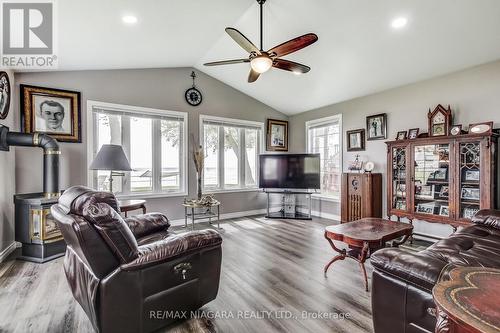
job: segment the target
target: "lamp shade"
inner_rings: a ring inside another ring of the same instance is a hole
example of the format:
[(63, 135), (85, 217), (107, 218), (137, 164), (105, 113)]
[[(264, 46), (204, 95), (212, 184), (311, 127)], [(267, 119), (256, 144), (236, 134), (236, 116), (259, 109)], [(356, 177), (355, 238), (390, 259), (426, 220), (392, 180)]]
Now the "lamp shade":
[(89, 168), (93, 170), (132, 171), (130, 164), (123, 150), (122, 146), (116, 145), (107, 144), (103, 145), (94, 159)]

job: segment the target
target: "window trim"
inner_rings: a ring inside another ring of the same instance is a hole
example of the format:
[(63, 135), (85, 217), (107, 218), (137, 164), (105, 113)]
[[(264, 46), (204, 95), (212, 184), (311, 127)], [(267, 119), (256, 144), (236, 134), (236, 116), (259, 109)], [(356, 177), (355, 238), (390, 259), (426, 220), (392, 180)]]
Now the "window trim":
[[(171, 116), (183, 118), (182, 153), (181, 159), (182, 165), (180, 166), (181, 172), (184, 176), (181, 183), (182, 190), (178, 192), (152, 192), (134, 193), (118, 194), (115, 196), (119, 199), (140, 198), (182, 197), (188, 195), (188, 180), (189, 176), (188, 169), (188, 112), (183, 112), (158, 109), (136, 106), (105, 102), (91, 100), (87, 100), (87, 115), (86, 119), (87, 125), (87, 153), (86, 157), (87, 175), (87, 186), (93, 187), (93, 171), (89, 169), (92, 160), (94, 144), (94, 136), (93, 109), (98, 108), (113, 110), (114, 109), (125, 113), (138, 114), (136, 113), (164, 116)], [(153, 164), (155, 159), (153, 155)]]
[[(310, 127), (331, 123), (336, 121), (339, 125), (339, 136), (340, 154), (340, 169), (341, 175), (343, 172), (343, 134), (342, 117), (342, 113), (336, 115), (310, 120), (305, 122), (305, 139), (306, 151), (310, 154), (309, 139), (309, 131)], [(341, 202), (341, 194), (340, 192), (338, 198), (319, 193), (312, 195), (313, 199), (334, 202)]]
[[(258, 148), (259, 148), (256, 161), (256, 183), (255, 187), (233, 187), (211, 188), (205, 188), (204, 181), (203, 182), (203, 192), (208, 193), (220, 193), (243, 192), (259, 191), (258, 183), (259, 181), (259, 155), (263, 153), (265, 145), (264, 142), (264, 122), (260, 122), (240, 119), (223, 117), (200, 114), (199, 119), (199, 139), (200, 145), (204, 148), (204, 121), (209, 121), (218, 122), (229, 125), (233, 124), (236, 126), (240, 125), (245, 126), (260, 128), (260, 134), (258, 137)], [(218, 173), (219, 181), (222, 185), (224, 182), (222, 168), (218, 167)], [(243, 168), (241, 163), (239, 163), (239, 182), (241, 183), (244, 178), (242, 171)], [(219, 152), (224, 148), (224, 142), (219, 138)], [(220, 155), (218, 165), (220, 164)]]

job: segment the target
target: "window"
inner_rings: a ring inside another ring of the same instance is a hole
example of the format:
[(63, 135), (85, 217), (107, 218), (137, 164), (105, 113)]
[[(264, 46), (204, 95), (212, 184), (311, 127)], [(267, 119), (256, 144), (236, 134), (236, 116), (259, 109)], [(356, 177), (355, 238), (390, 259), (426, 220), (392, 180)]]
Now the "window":
[(342, 164), (342, 119), (340, 115), (329, 117), (306, 122), (306, 142), (308, 153), (318, 153), (322, 156), (320, 158), (321, 168), (321, 197), (336, 199), (340, 199)]
[[(187, 142), (187, 113), (168, 111), (89, 101), (88, 106), (89, 141), (88, 146), (88, 163), (90, 164), (103, 144), (116, 144), (122, 146), (133, 170), (125, 173), (123, 177), (113, 177), (113, 191), (117, 194), (123, 196), (153, 196), (186, 195), (187, 189), (187, 176), (186, 172), (187, 158), (186, 152)], [(110, 171), (89, 171), (89, 185), (99, 190), (109, 190)]]
[(260, 154), (263, 137), (263, 123), (208, 116), (201, 115), (200, 118), (200, 136), (205, 154), (203, 178), (203, 186), (206, 191), (218, 191), (231, 190), (254, 189), (258, 187), (258, 155)]

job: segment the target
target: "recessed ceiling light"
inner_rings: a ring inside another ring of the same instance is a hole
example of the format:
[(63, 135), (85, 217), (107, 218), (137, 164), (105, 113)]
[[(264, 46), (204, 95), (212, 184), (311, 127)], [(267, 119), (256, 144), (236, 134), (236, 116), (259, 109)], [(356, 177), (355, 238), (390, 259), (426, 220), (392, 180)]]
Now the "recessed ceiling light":
[(127, 15), (122, 17), (122, 21), (127, 24), (133, 24), (137, 23), (138, 20), (137, 17), (131, 15)]
[(403, 17), (397, 17), (399, 18), (395, 18), (391, 23), (391, 26), (395, 29), (400, 29), (406, 26), (408, 21), (407, 18)]

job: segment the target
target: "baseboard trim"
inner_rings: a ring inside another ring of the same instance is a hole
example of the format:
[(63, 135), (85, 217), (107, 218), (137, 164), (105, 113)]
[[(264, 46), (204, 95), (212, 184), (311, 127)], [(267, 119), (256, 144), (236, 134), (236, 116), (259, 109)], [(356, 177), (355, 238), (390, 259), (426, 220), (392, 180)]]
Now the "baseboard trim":
[(4, 261), (16, 248), (20, 248), (21, 247), (21, 243), (13, 241), (7, 248), (0, 252), (0, 263)]
[[(341, 217), (339, 215), (328, 213), (312, 210), (311, 213), (311, 215), (316, 217), (328, 219), (336, 221), (340, 221), (341, 219)], [(309, 212), (307, 209), (301, 208), (303, 209), (298, 209), (298, 211), (305, 214), (309, 214)]]
[[(254, 210), (235, 212), (230, 213), (220, 214), (220, 220), (224, 220), (238, 218), (257, 215), (265, 214), (267, 211), (266, 209), (257, 209), (259, 210)], [(185, 224), (185, 219), (177, 219), (175, 220), (171, 220), (170, 223), (173, 226), (181, 226)], [(188, 224), (191, 222), (189, 218), (188, 219)], [(203, 221), (205, 220), (200, 220)]]

